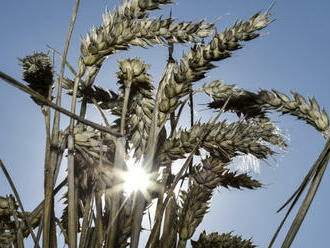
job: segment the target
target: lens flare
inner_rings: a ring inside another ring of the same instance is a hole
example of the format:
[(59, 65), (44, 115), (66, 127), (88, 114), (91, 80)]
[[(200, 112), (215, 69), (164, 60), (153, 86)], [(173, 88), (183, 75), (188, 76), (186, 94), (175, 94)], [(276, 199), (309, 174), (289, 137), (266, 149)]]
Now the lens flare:
[(130, 194), (136, 191), (146, 192), (148, 187), (150, 184), (150, 176), (139, 163), (136, 163), (130, 159), (126, 161), (128, 170), (123, 173), (123, 177), (124, 183), (123, 187), (124, 191), (128, 194)]

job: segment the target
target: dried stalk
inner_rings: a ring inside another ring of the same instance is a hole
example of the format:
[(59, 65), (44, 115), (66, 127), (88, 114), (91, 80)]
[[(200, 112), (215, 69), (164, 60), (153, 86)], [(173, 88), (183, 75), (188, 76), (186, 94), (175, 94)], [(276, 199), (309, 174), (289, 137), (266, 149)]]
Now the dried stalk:
[(62, 224), (58, 218), (55, 218), (55, 221), (56, 223), (59, 227), (64, 237), (65, 243), (69, 243), (68, 237), (66, 232)]
[[(68, 141), (68, 196), (69, 205), (68, 218), (68, 225), (69, 247), (71, 248), (75, 248), (77, 244), (76, 243), (76, 227), (77, 221), (75, 217), (75, 192), (74, 157), (74, 119), (71, 117), (70, 121)], [(80, 73), (76, 77), (74, 81), (74, 86), (72, 99), (71, 106), (71, 113), (75, 113), (77, 96), (78, 84), (80, 80)]]
[[(76, 76), (77, 72), (75, 70), (70, 64), (67, 60), (65, 60), (65, 64), (69, 69), (74, 76)], [(47, 44), (47, 48), (51, 50), (59, 56), (60, 56), (60, 57), (62, 60), (62, 62), (64, 58), (61, 53), (54, 48), (48, 45)], [(63, 81), (63, 78), (62, 79)]]
[(94, 98), (92, 98), (93, 103), (95, 107), (96, 107), (100, 114), (106, 126), (106, 127), (110, 129), (111, 127), (106, 117), (101, 108)]
[[(52, 150), (49, 159), (45, 165), (45, 203), (43, 219), (43, 247), (47, 248), (51, 245), (50, 242), (50, 231), (52, 207), (53, 195), (53, 190), (55, 182), (54, 179), (55, 167), (57, 158), (56, 151)], [(67, 36), (61, 65), (56, 102), (56, 106), (60, 107), (61, 103), (62, 89), (62, 83), (64, 72), (65, 67), (65, 63), (70, 42), (72, 33), (78, 10), (80, 0), (75, 0), (75, 5), (73, 11), (71, 20), (70, 25)], [(52, 136), (52, 145), (57, 146), (58, 140), (58, 134), (60, 123), (60, 113), (56, 110), (54, 120)]]
[[(108, 236), (108, 247), (111, 248), (116, 248), (116, 244), (118, 228), (118, 220), (116, 217), (120, 208), (120, 197), (119, 192), (112, 192), (111, 195), (112, 199), (111, 203), (111, 207), (109, 219), (109, 227), (110, 233)], [(116, 169), (120, 169), (124, 168), (125, 148), (125, 140), (122, 136), (122, 138), (118, 138), (116, 142), (116, 148), (114, 160), (114, 168)]]
[(129, 98), (131, 87), (131, 81), (129, 72), (128, 75), (129, 73), (128, 80), (125, 84), (125, 89), (124, 100), (122, 112), (121, 119), (120, 133), (124, 136), (125, 125), (127, 109)]
[(166, 206), (165, 219), (164, 217), (163, 231), (161, 239), (159, 243), (161, 248), (171, 247), (175, 247), (176, 246), (177, 238), (177, 230), (178, 226), (177, 219), (177, 207), (178, 207), (174, 196), (172, 196), (172, 197), (169, 201), (167, 208)]
[(117, 137), (121, 137), (120, 133), (110, 130), (98, 124), (80, 117), (80, 116), (76, 115), (65, 109), (58, 106), (52, 102), (49, 101), (45, 98), (39, 94), (30, 89), (16, 80), (4, 73), (0, 71), (0, 78), (7, 82), (13, 86), (27, 93), (37, 99), (44, 104), (49, 106), (54, 109), (78, 121), (79, 122), (92, 127), (96, 129), (113, 135)]
[(311, 204), (320, 184), (325, 171), (327, 167), (330, 156), (330, 139), (328, 139), (324, 149), (317, 161), (318, 167), (316, 172), (315, 173), (314, 177), (307, 194), (291, 226), (281, 247), (284, 248), (289, 248), (291, 245), (304, 219)]
[[(85, 248), (87, 240), (86, 241), (87, 236), (87, 232), (90, 226), (91, 217), (92, 207), (92, 203), (94, 196), (94, 194), (92, 193), (88, 195), (87, 198), (83, 213), (83, 219), (82, 223), (80, 240), (79, 244), (79, 248)], [(94, 191), (93, 189), (92, 192)]]

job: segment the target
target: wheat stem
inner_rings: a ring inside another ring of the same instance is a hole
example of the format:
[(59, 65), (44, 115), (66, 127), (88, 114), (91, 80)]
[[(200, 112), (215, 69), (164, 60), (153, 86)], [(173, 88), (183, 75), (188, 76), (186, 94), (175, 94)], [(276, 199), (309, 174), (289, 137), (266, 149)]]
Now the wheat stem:
[(325, 144), (324, 152), (322, 152), (318, 160), (319, 161), (319, 165), (313, 179), (308, 192), (291, 226), (281, 247), (284, 248), (289, 248), (291, 245), (304, 219), (312, 202), (315, 195), (321, 182), (322, 178), (327, 167), (330, 156), (330, 139), (328, 139), (326, 146)]
[(48, 101), (48, 100), (36, 92), (30, 89), (16, 80), (4, 73), (0, 71), (0, 78), (17, 88), (27, 93), (37, 99), (44, 104), (49, 106), (54, 109), (78, 121), (79, 122), (92, 127), (96, 129), (113, 135), (116, 137), (121, 137), (121, 134), (117, 132), (108, 129), (98, 124), (83, 118), (75, 114), (74, 114), (67, 110), (58, 106), (52, 102)]

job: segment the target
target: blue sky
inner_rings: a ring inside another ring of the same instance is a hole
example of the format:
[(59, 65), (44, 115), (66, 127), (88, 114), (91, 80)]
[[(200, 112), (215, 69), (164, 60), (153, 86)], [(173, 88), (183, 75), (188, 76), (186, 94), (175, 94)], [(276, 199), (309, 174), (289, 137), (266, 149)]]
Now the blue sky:
[[(329, 94), (330, 90), (329, 65), (330, 50), (327, 46), (330, 36), (328, 30), (330, 5), (330, 1), (284, 1), (278, 0), (271, 12), (276, 20), (264, 32), (264, 36), (245, 44), (246, 48), (235, 52), (233, 58), (217, 63), (219, 67), (211, 71), (203, 82), (210, 82), (216, 79), (223, 79), (225, 83), (236, 84), (240, 87), (251, 90), (274, 88), (286, 93), (291, 90), (300, 92), (303, 96), (315, 96), (319, 103), (329, 111), (330, 107)], [(283, 215), (274, 212), (285, 201), (298, 185), (320, 152), (325, 142), (322, 136), (312, 127), (291, 117), (275, 115), (274, 118), (279, 121), (279, 126), (290, 135), (290, 145), (287, 152), (277, 156), (267, 164), (262, 164), (261, 174), (254, 176), (265, 184), (264, 188), (256, 191), (221, 190), (215, 194), (210, 211), (198, 230), (203, 230), (225, 232), (233, 230), (235, 234), (241, 234), (245, 238), (253, 238), (255, 244), (264, 247), (268, 244)], [(30, 210), (40, 202), (43, 196), (43, 159), (45, 138), (44, 131), (44, 121), (39, 108), (28, 96), (0, 80), (0, 157), (14, 179), (26, 210)], [(0, 43), (0, 70), (21, 81), (21, 70), (17, 60), (36, 51), (46, 51), (47, 43), (62, 52), (74, 1), (43, 1), (39, 0), (21, 1), (4, 1), (1, 6), (0, 27), (2, 33)], [(173, 16), (182, 20), (191, 20), (196, 21), (203, 17), (212, 22), (219, 17), (224, 16), (217, 24), (218, 31), (231, 25), (237, 18), (245, 20), (259, 10), (265, 10), (272, 2), (261, 0), (176, 0), (178, 4), (173, 6)], [(327, 190), (330, 186), (330, 175), (328, 170), (301, 229), (291, 247), (297, 248), (318, 247), (330, 247), (328, 232), (330, 228), (330, 200)], [(167, 52), (166, 48), (158, 46), (148, 50), (140, 48), (121, 53), (108, 59), (96, 82), (101, 86), (116, 89), (114, 74), (117, 69), (117, 61), (122, 57), (138, 56), (152, 66), (151, 72), (155, 82), (159, 82)], [(111, 9), (120, 1), (108, 0), (95, 0), (93, 1), (81, 1), (76, 25), (69, 52), (68, 61), (76, 67), (80, 49), (80, 36), (84, 36), (93, 25), (99, 25), (106, 5)], [(11, 190), (0, 172), (0, 195), (10, 194)], [(180, 54), (190, 46), (176, 46), (176, 57), (180, 59)], [(90, 111), (87, 117), (96, 121), (101, 121), (94, 111)], [(168, 15), (169, 7), (153, 13)], [(207, 98), (202, 97), (195, 100), (201, 104), (206, 103)], [(283, 241), (283, 235), (287, 229), (288, 223), (277, 240)], [(203, 111), (200, 115), (207, 118), (213, 114)], [(65, 117), (61, 127), (66, 127), (67, 120)], [(68, 109), (69, 103), (68, 98), (63, 102)], [(279, 247), (281, 242), (277, 242), (274, 247)]]

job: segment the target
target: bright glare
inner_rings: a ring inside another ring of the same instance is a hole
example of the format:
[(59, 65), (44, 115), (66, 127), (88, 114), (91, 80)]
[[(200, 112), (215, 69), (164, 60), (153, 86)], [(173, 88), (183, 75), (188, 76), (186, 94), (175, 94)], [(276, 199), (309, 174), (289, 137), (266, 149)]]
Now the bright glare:
[(146, 191), (150, 183), (150, 177), (141, 166), (142, 165), (132, 162), (129, 160), (127, 163), (128, 171), (126, 171), (123, 175), (124, 184), (123, 186), (124, 190), (127, 194), (131, 194), (135, 191), (147, 192)]

